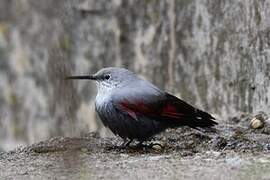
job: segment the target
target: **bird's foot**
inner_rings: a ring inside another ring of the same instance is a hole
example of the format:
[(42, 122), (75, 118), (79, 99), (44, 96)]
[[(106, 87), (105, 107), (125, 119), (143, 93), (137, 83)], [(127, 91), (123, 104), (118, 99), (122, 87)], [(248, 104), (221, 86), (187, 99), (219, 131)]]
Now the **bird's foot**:
[(124, 140), (124, 142), (118, 147), (121, 149), (126, 149), (128, 146), (129, 148), (129, 146), (133, 140), (134, 139), (129, 139), (131, 140)]
[(161, 141), (161, 143), (157, 142), (152, 142), (138, 141), (140, 142), (136, 144), (131, 146), (130, 145), (133, 141), (133, 139), (128, 140), (127, 138), (120, 146), (118, 146), (116, 147), (120, 150), (128, 149), (139, 150), (143, 149), (148, 150), (154, 149), (156, 150), (160, 150), (164, 149), (164, 145)]

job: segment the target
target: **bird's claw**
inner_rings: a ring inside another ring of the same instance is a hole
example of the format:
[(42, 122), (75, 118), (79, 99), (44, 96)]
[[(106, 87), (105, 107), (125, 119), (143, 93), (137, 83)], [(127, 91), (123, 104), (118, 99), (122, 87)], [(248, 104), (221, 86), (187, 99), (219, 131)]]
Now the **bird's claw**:
[(120, 149), (124, 149), (128, 147), (129, 147), (129, 146), (133, 140), (134, 139), (129, 139), (131, 140), (125, 140), (119, 147)]

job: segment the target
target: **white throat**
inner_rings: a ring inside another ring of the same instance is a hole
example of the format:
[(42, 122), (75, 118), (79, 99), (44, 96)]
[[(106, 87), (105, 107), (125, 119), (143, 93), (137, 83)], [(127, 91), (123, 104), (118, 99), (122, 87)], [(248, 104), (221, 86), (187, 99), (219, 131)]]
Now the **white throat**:
[(105, 103), (109, 101), (111, 98), (112, 93), (114, 88), (115, 88), (114, 86), (110, 86), (110, 85), (99, 82), (97, 82), (98, 84), (97, 83), (98, 90), (96, 98), (96, 106), (101, 106)]

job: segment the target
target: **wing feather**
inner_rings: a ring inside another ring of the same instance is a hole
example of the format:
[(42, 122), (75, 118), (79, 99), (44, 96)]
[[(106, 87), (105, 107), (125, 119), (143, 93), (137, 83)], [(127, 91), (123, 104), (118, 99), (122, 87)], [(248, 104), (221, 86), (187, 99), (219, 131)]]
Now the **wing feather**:
[(120, 98), (120, 100), (114, 102), (117, 108), (123, 112), (129, 115), (132, 119), (136, 120), (141, 117), (145, 117), (156, 120), (160, 121), (164, 121), (172, 124), (173, 127), (175, 124), (182, 125), (187, 125), (193, 127), (205, 127), (212, 126), (218, 123), (212, 120), (216, 119), (209, 114), (205, 112), (195, 108), (187, 103), (172, 95), (166, 93), (164, 94), (154, 95), (148, 96), (144, 95), (144, 96), (129, 97), (125, 98)]

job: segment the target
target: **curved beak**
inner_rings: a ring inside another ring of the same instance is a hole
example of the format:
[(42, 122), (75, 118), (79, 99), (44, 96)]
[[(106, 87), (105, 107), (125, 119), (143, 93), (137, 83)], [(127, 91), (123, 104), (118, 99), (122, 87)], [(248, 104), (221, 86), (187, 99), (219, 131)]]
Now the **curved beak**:
[(69, 76), (64, 79), (66, 79), (71, 80), (69, 79), (74, 80), (96, 80), (96, 77), (93, 75), (89, 75), (85, 76)]

